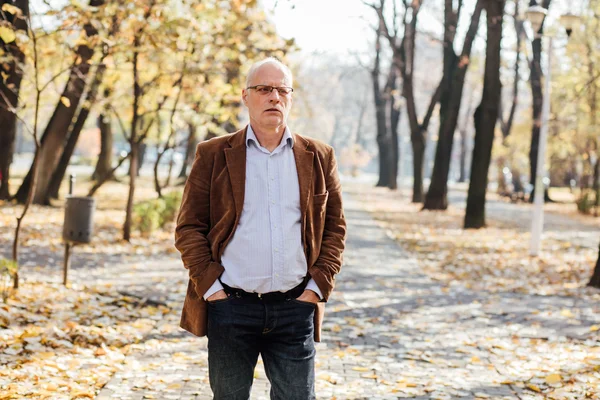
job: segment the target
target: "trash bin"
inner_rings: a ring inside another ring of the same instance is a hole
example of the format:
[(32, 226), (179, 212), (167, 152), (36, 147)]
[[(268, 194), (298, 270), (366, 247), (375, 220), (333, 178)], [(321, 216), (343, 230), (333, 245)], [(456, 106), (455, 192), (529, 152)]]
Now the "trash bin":
[(63, 231), (63, 238), (65, 242), (80, 243), (90, 243), (93, 233), (93, 219), (95, 208), (95, 199), (91, 197), (82, 197), (68, 196), (66, 200), (64, 220)]

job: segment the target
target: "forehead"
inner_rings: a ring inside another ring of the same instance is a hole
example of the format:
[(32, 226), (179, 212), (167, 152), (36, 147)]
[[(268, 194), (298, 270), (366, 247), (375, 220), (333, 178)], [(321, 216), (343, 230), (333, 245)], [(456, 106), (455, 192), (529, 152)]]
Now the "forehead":
[(251, 84), (254, 85), (260, 84), (271, 85), (291, 85), (290, 79), (285, 73), (278, 65), (272, 63), (268, 63), (259, 67), (255, 72), (251, 78)]

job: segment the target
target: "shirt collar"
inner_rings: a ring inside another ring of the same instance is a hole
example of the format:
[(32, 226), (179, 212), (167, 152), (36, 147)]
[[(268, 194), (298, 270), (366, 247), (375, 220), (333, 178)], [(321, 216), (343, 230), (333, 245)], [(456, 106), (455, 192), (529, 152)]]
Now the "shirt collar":
[[(288, 127), (286, 126), (283, 136), (280, 143), (278, 147), (281, 147), (283, 142), (284, 143), (288, 144), (292, 149), (294, 145), (294, 140)], [(250, 145), (250, 140), (254, 141), (257, 146), (261, 146), (250, 124), (248, 124), (247, 132), (246, 137), (246, 146), (249, 147)]]

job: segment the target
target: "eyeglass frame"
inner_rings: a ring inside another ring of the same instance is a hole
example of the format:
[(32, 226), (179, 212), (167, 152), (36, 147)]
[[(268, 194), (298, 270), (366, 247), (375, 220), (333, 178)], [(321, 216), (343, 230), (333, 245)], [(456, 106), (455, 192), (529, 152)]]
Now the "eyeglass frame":
[[(273, 90), (277, 90), (278, 94), (281, 96), (286, 96), (291, 94), (295, 90), (291, 87), (281, 86), (280, 87), (268, 85), (256, 85), (245, 88), (248, 90), (249, 89), (253, 89), (258, 91), (257, 92), (257, 93), (267, 95), (272, 94)], [(268, 93), (261, 93), (256, 89), (260, 87), (269, 88), (270, 88), (270, 92), (269, 90)], [(281, 89), (289, 90), (289, 92), (285, 93), (281, 93), (280, 90)]]

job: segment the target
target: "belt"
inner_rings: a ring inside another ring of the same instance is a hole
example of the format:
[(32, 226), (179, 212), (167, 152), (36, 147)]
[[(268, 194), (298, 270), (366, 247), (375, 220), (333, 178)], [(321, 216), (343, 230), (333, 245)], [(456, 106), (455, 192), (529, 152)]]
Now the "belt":
[(221, 282), (224, 290), (228, 296), (233, 296), (239, 298), (247, 298), (259, 300), (265, 302), (277, 302), (290, 300), (299, 297), (303, 292), (309, 279), (306, 276), (305, 279), (297, 286), (285, 292), (275, 292), (263, 293), (247, 292), (241, 289), (231, 287)]

